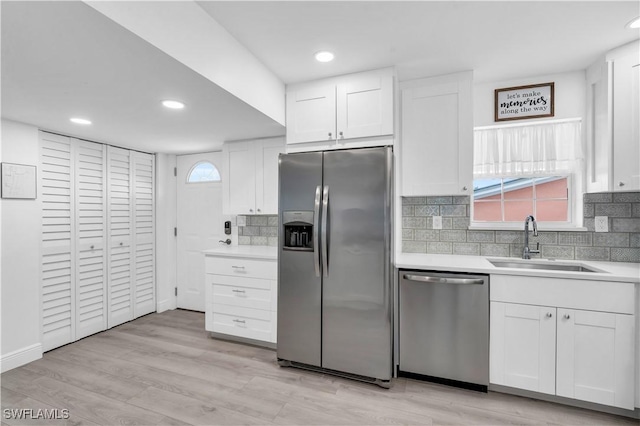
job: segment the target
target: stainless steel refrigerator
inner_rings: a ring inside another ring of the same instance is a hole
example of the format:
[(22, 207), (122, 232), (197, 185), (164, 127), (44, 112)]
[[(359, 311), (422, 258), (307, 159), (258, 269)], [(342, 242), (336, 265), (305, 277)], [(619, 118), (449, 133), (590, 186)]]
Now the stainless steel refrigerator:
[(280, 365), (322, 370), (388, 386), (392, 376), (392, 305), (392, 267), (390, 258), (391, 230), (392, 150), (388, 147), (382, 147), (280, 155), (279, 170), (278, 331), (277, 355)]

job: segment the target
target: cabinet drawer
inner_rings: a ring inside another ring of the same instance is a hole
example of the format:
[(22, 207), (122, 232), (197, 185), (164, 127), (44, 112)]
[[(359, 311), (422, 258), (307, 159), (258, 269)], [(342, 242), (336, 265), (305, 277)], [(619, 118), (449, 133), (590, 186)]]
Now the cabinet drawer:
[(244, 286), (233, 286), (217, 284), (212, 284), (213, 303), (244, 307), (270, 311), (272, 304), (272, 296), (270, 288), (268, 289), (253, 288)]
[(212, 312), (211, 317), (211, 331), (245, 338), (271, 342), (275, 342), (275, 314), (269, 311), (218, 304), (212, 304), (210, 308)]
[(207, 256), (205, 260), (205, 269), (208, 274), (226, 275), (231, 276), (260, 278), (273, 280), (277, 280), (277, 260), (239, 258), (231, 257), (217, 257)]

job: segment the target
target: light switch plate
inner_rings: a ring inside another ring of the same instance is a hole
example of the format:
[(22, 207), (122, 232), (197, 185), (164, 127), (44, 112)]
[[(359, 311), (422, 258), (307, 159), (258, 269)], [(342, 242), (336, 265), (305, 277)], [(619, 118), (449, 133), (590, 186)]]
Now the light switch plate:
[(442, 229), (442, 216), (433, 216), (433, 229)]
[(240, 215), (238, 216), (237, 217), (236, 222), (237, 226), (246, 226), (246, 216)]
[(608, 216), (595, 216), (595, 232), (608, 232)]

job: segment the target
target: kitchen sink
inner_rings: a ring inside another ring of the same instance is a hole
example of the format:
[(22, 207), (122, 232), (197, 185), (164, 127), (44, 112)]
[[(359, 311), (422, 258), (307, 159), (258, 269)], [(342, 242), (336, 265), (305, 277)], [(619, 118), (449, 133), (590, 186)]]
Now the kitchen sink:
[(521, 261), (513, 260), (503, 260), (497, 259), (493, 260), (489, 259), (489, 262), (495, 266), (501, 268), (515, 268), (524, 269), (543, 270), (562, 271), (585, 272), (604, 272), (602, 271), (588, 267), (582, 264), (555, 263), (551, 261), (542, 263), (542, 262)]

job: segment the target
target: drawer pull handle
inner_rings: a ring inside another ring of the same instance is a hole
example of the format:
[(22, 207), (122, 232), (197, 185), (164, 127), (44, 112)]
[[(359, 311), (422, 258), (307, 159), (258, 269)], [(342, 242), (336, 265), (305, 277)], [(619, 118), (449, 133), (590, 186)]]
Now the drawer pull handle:
[(243, 270), (246, 268), (243, 266), (232, 266), (233, 269), (239, 269)]
[(245, 320), (234, 319), (233, 322), (243, 324), (245, 324)]
[(246, 291), (242, 290), (233, 289), (232, 291), (235, 293), (246, 293), (244, 292)]

